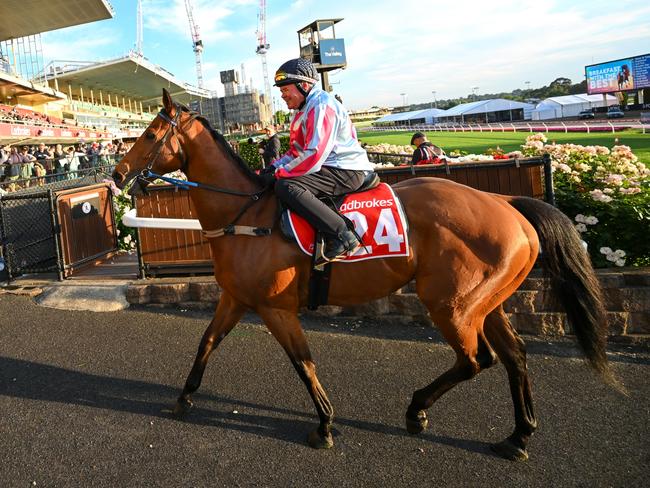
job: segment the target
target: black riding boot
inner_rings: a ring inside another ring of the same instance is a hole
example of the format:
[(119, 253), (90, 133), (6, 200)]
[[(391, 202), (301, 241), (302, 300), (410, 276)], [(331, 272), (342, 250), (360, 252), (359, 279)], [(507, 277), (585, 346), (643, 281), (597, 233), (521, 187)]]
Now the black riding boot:
[(358, 249), (361, 244), (355, 234), (351, 230), (347, 229), (335, 236), (328, 236), (326, 244), (320, 257), (324, 262), (331, 262), (341, 260)]

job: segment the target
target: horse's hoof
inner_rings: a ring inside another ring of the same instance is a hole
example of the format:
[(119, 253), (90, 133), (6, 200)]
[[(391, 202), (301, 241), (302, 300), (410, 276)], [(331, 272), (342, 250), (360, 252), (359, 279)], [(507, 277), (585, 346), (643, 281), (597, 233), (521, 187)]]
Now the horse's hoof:
[(172, 412), (172, 415), (179, 418), (189, 413), (193, 406), (193, 402), (189, 399), (184, 398), (180, 397), (177, 401)]
[(428, 420), (424, 411), (419, 411), (416, 419), (409, 418), (408, 412), (406, 416), (406, 425), (407, 431), (411, 434), (418, 434), (428, 427)]
[(324, 437), (316, 430), (313, 431), (308, 434), (308, 442), (309, 446), (315, 449), (328, 449), (332, 448), (334, 444), (332, 435), (329, 433)]
[(513, 461), (524, 461), (528, 460), (528, 454), (526, 450), (521, 448), (517, 446), (508, 439), (503, 441), (495, 444), (491, 444), (490, 447), (493, 452), (506, 459)]

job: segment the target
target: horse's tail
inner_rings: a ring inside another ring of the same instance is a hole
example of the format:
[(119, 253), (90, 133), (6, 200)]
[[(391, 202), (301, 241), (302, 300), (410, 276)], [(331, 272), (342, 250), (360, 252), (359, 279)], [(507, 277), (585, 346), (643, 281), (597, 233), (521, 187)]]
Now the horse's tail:
[(525, 197), (514, 197), (508, 202), (528, 220), (535, 229), (539, 237), (541, 254), (539, 261), (545, 274), (550, 280), (551, 293), (565, 310), (568, 320), (589, 363), (600, 375), (604, 381), (620, 390), (623, 389), (610, 370), (606, 355), (607, 321), (600, 284), (595, 273), (588, 254), (582, 244), (581, 238), (570, 219), (554, 207), (542, 201)]

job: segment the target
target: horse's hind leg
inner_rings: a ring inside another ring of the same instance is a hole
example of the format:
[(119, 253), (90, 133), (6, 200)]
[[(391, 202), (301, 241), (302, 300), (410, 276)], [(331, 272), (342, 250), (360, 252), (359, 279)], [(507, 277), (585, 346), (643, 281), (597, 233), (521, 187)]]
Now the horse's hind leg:
[(527, 373), (526, 356), (524, 343), (510, 324), (501, 305), (486, 317), (484, 328), (486, 336), (504, 365), (508, 374), (515, 415), (515, 430), (507, 439), (491, 446), (494, 451), (505, 458), (513, 460), (526, 460), (528, 456), (526, 448), (529, 439), (537, 426), (534, 411), (530, 381)]
[(193, 405), (191, 395), (199, 388), (210, 354), (233, 328), (241, 318), (245, 311), (245, 307), (238, 303), (227, 293), (223, 292), (213, 318), (210, 324), (207, 328), (201, 340), (195, 360), (187, 379), (182, 393), (179, 397), (172, 413), (177, 416), (181, 416), (189, 411)]
[[(470, 379), (481, 371), (496, 363), (496, 357), (481, 332), (483, 319), (479, 317), (466, 320), (461, 320), (438, 314), (434, 319), (434, 321), (456, 353), (456, 362), (452, 367), (427, 386), (415, 392), (406, 413), (406, 425), (409, 432), (415, 434), (421, 432), (428, 424), (425, 410), (432, 406), (435, 401), (460, 382)], [(462, 322), (465, 326), (459, 326)]]
[(327, 396), (316, 375), (316, 367), (311, 355), (305, 334), (299, 321), (296, 313), (277, 309), (263, 309), (258, 311), (270, 331), (286, 352), (298, 374), (306, 386), (316, 408), (320, 421), (318, 428), (310, 433), (308, 437), (308, 444), (314, 448), (333, 448), (333, 439), (331, 433), (331, 425), (334, 417), (333, 408)]

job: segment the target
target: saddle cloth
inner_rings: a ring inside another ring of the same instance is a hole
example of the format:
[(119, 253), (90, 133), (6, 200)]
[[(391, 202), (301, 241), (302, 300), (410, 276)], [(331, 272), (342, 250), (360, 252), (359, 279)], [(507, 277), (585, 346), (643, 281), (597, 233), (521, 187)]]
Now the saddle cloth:
[[(408, 225), (401, 203), (389, 185), (385, 183), (381, 183), (371, 190), (346, 195), (338, 209), (341, 214), (351, 220), (354, 224), (355, 230), (362, 240), (362, 246), (357, 251), (340, 262), (356, 262), (370, 259), (409, 256)], [(314, 254), (315, 230), (305, 219), (290, 210), (286, 210), (287, 230), (296, 241), (303, 252), (310, 256)]]

